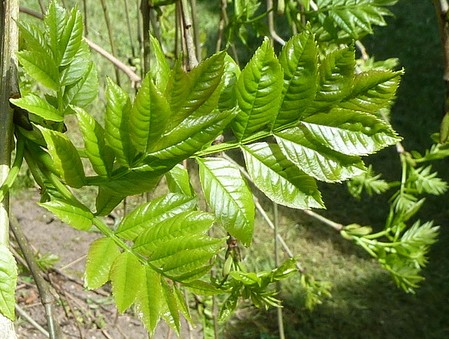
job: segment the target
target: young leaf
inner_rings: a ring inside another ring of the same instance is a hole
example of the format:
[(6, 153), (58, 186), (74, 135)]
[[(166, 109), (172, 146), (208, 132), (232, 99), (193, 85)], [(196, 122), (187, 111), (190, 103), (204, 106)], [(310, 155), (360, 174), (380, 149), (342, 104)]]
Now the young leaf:
[[(173, 290), (173, 286), (169, 285), (165, 280), (166, 279), (161, 279), (163, 295), (164, 295), (168, 308), (170, 315), (173, 320), (174, 325), (177, 333), (179, 336), (180, 330), (180, 325), (181, 327), (180, 320), (179, 311), (177, 301), (174, 294)], [(170, 321), (169, 324), (170, 326)]]
[(240, 171), (233, 165), (225, 159), (217, 158), (210, 158), (202, 159), (198, 158), (200, 181), (206, 200), (211, 207), (215, 214), (221, 221), (225, 229), (233, 236), (248, 246), (251, 242), (253, 234), (255, 209), (252, 194), (246, 183), (242, 177)]
[(160, 174), (150, 171), (144, 171), (132, 170), (124, 172), (120, 171), (124, 168), (120, 168), (118, 173), (113, 173), (109, 179), (101, 178), (94, 178), (98, 180), (93, 180), (89, 183), (110, 191), (114, 196), (123, 197), (149, 192), (153, 190), (160, 180), (161, 176)]
[(129, 115), (131, 108), (131, 104), (127, 93), (108, 78), (107, 82), (106, 97), (107, 101), (105, 123), (105, 135), (106, 143), (113, 149), (119, 163), (124, 166), (129, 166), (131, 161), (134, 156), (134, 151), (131, 144), (130, 138), (129, 119)]
[(59, 89), (59, 72), (58, 67), (53, 60), (46, 54), (41, 52), (35, 51), (21, 51), (16, 54), (20, 63), (28, 75), (38, 82), (50, 89), (56, 91)]
[(298, 120), (315, 97), (318, 77), (318, 49), (312, 33), (308, 31), (304, 31), (303, 33), (296, 35), (289, 40), (283, 48), (278, 59), (284, 72), (284, 82), (282, 94), (282, 103), (273, 125), (273, 129)]
[(161, 276), (149, 267), (145, 267), (145, 272), (144, 279), (142, 282), (142, 287), (138, 293), (135, 304), (137, 313), (150, 334), (152, 336), (162, 314), (167, 307), (162, 289), (161, 280)]
[(169, 120), (170, 112), (170, 107), (164, 96), (158, 90), (153, 83), (149, 73), (143, 81), (138, 93), (134, 101), (130, 116), (129, 127), (132, 132), (131, 135), (131, 139), (137, 150), (144, 153), (148, 152), (161, 136), (165, 130), (167, 124)]
[(219, 97), (219, 91), (216, 91), (220, 84), (223, 73), (224, 65), (224, 53), (218, 53), (200, 63), (196, 68), (192, 69), (189, 73), (185, 73), (182, 69), (179, 63), (172, 72), (166, 91), (172, 114), (167, 130), (169, 131), (194, 112), (204, 105), (209, 106), (208, 112), (215, 108)]
[[(93, 62), (89, 61), (88, 64), (87, 69), (81, 78), (79, 79), (71, 85), (66, 87), (63, 96), (64, 103), (66, 107), (70, 105), (74, 105), (83, 108), (87, 106), (97, 97), (99, 88), (98, 83), (97, 70)], [(84, 67), (86, 67), (84, 63)]]
[(218, 111), (214, 110), (205, 115), (203, 112), (198, 111), (187, 118), (170, 131), (167, 132), (156, 144), (153, 148), (153, 152), (148, 155), (146, 161), (151, 167), (166, 164), (171, 164), (172, 168), (177, 163), (191, 156), (205, 145), (212, 142), (223, 130), (231, 121), (237, 113), (237, 111)]
[(300, 170), (284, 157), (277, 145), (264, 143), (257, 143), (242, 147), (248, 172), (256, 186), (272, 200), (279, 204), (298, 209), (319, 208), (324, 207), (315, 180)]
[(6, 245), (0, 245), (0, 313), (6, 317), (13, 321), (15, 320), (15, 292), (17, 281), (17, 268), (16, 263), (14, 257)]
[(9, 99), (13, 104), (28, 111), (29, 112), (34, 114), (40, 117), (45, 120), (60, 122), (62, 122), (64, 119), (63, 115), (54, 107), (45, 100), (34, 94), (30, 93), (25, 96), (21, 98), (15, 99)]
[(60, 62), (60, 66), (64, 66), (70, 64), (72, 60), (77, 53), (82, 41), (83, 35), (83, 24), (81, 15), (75, 7), (71, 12), (65, 25), (58, 45), (59, 51), (61, 58)]
[(314, 140), (326, 147), (347, 155), (365, 155), (373, 153), (388, 146), (397, 143), (400, 139), (388, 124), (372, 115), (343, 109), (334, 109), (328, 113), (316, 114), (305, 119), (302, 124)]
[(204, 234), (212, 225), (214, 221), (214, 218), (211, 214), (197, 211), (186, 211), (175, 215), (168, 219), (162, 219), (157, 223), (152, 225), (137, 237), (133, 248), (140, 253), (144, 255), (152, 255), (158, 251), (164, 251), (164, 245), (174, 239), (179, 243), (179, 247), (190, 245), (187, 243), (183, 243), (183, 238), (185, 237)]
[(193, 197), (176, 194), (167, 194), (138, 207), (130, 213), (125, 216), (117, 227), (116, 235), (124, 239), (133, 240), (146, 229), (165, 220), (173, 218), (176, 215), (182, 212), (193, 210), (196, 206), (196, 201)]
[(75, 205), (72, 203), (61, 200), (53, 200), (39, 204), (51, 212), (62, 221), (67, 224), (79, 230), (88, 231), (92, 227), (93, 223), (93, 214), (85, 207), (81, 205)]
[(125, 251), (118, 256), (112, 265), (110, 273), (110, 277), (112, 285), (112, 293), (119, 312), (122, 313), (128, 309), (134, 302), (138, 293), (141, 289), (142, 283), (144, 281), (145, 269), (136, 256), (132, 253)]
[(90, 115), (81, 108), (73, 107), (76, 113), (83, 138), (87, 157), (88, 157), (96, 173), (101, 176), (108, 176), (112, 169), (113, 157), (112, 150), (105, 145), (104, 136), (104, 131), (101, 125)]
[(89, 70), (91, 61), (89, 48), (87, 44), (83, 42), (79, 47), (77, 52), (72, 58), (70, 64), (60, 68), (61, 72), (60, 77), (60, 86), (66, 86), (71, 85), (80, 80)]
[(151, 54), (153, 57), (150, 69), (151, 79), (153, 79), (154, 83), (160, 92), (164, 92), (166, 88), (168, 81), (169, 81), (170, 69), (169, 65), (166, 59), (165, 55), (159, 42), (154, 36), (150, 35), (151, 50)]
[(100, 238), (91, 243), (87, 255), (86, 262), (86, 266), (84, 278), (86, 288), (91, 289), (96, 289), (101, 287), (109, 280), (109, 276), (112, 265), (120, 253), (118, 248), (113, 239), (109, 238)]
[(20, 33), (20, 38), (24, 40), (26, 45), (27, 50), (39, 52), (45, 54), (47, 58), (52, 58), (52, 53), (50, 48), (48, 44), (47, 38), (41, 28), (24, 20), (21, 20), (16, 22), (18, 26)]
[(313, 135), (303, 128), (297, 127), (276, 133), (276, 139), (283, 154), (293, 163), (303, 171), (319, 180), (329, 182), (339, 182), (350, 178), (360, 174), (365, 170), (365, 166), (359, 157), (345, 155), (327, 148), (317, 142)]
[(264, 129), (271, 125), (276, 114), (279, 109), (282, 87), (282, 69), (276, 57), (275, 57), (273, 48), (267, 38), (258, 49), (250, 61), (243, 70), (240, 75), (237, 82), (237, 100), (240, 111), (232, 123), (232, 128), (235, 135), (240, 141), (256, 132)]
[(225, 110), (229, 110), (235, 107), (237, 99), (236, 94), (235, 84), (241, 72), (239, 67), (235, 61), (228, 55), (226, 55), (224, 61), (224, 72), (222, 80), (223, 88), (220, 95), (219, 102), (219, 108), (221, 111)]
[(102, 216), (108, 215), (126, 196), (121, 195), (116, 193), (111, 189), (99, 186), (98, 190), (98, 194), (96, 198), (96, 211), (95, 215)]
[(85, 182), (85, 176), (83, 166), (79, 155), (76, 148), (65, 134), (55, 131), (39, 127), (39, 128), (42, 133), (47, 144), (48, 152), (51, 156), (54, 163), (54, 167), (68, 185), (75, 188), (79, 188), (83, 186)]
[(189, 174), (186, 168), (180, 164), (175, 165), (169, 172), (164, 175), (166, 179), (168, 188), (172, 193), (178, 193), (187, 196), (194, 196), (193, 189), (190, 182)]
[(316, 113), (326, 112), (327, 109), (335, 105), (348, 96), (351, 91), (354, 76), (355, 60), (354, 49), (350, 47), (341, 49), (332, 52), (327, 55), (319, 67), (319, 79), (318, 90), (313, 101), (304, 114), (306, 116)]
[(54, 59), (59, 67), (66, 46), (60, 46), (61, 41), (63, 36), (66, 25), (68, 19), (65, 10), (55, 1), (51, 1), (46, 14), (44, 18), (44, 24), (46, 28), (49, 39), (49, 44), (53, 53)]

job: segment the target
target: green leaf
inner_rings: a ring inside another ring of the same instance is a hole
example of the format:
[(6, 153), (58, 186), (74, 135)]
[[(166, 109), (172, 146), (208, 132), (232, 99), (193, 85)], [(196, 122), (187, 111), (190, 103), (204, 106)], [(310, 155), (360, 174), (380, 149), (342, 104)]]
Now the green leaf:
[(132, 132), (131, 135), (131, 139), (138, 151), (145, 153), (154, 145), (164, 132), (170, 116), (170, 107), (164, 96), (158, 90), (152, 82), (150, 75), (146, 75), (148, 76), (143, 80), (142, 85), (138, 92), (134, 102), (130, 116), (129, 127)]
[(170, 69), (169, 65), (166, 59), (165, 55), (159, 42), (154, 36), (150, 35), (151, 51), (151, 56), (153, 57), (150, 69), (151, 79), (153, 79), (154, 83), (160, 92), (164, 92), (166, 88), (168, 81), (169, 81)]
[[(86, 63), (83, 64), (83, 69), (85, 72), (82, 77), (75, 82), (71, 85), (66, 87), (63, 96), (63, 98), (66, 108), (69, 104), (84, 108), (88, 105), (97, 97), (99, 85), (98, 84), (97, 70), (93, 62), (89, 61), (87, 69), (86, 71)], [(71, 66), (74, 64), (73, 62)]]
[(344, 31), (348, 37), (355, 40), (359, 39), (367, 34), (372, 34), (373, 30), (372, 25), (385, 26), (386, 24), (384, 17), (394, 15), (385, 7), (394, 5), (398, 0), (372, 0), (368, 1), (362, 0), (336, 0), (332, 1), (326, 0), (317, 0), (316, 3), (319, 9), (317, 18), (322, 27), (326, 29), (333, 37), (342, 36), (334, 32), (339, 30)]
[(54, 163), (54, 167), (68, 185), (75, 188), (81, 188), (85, 183), (85, 176), (83, 166), (77, 150), (73, 144), (68, 138), (67, 136), (59, 132), (39, 127), (39, 128), (42, 133), (47, 144), (48, 152), (51, 156)]
[(273, 48), (267, 38), (243, 70), (240, 75), (237, 82), (237, 99), (240, 110), (232, 124), (232, 128), (235, 135), (239, 141), (271, 125), (279, 109), (282, 89), (282, 70), (280, 65), (274, 54)]
[[(211, 214), (197, 211), (186, 211), (174, 215), (168, 219), (161, 219), (156, 223), (146, 228), (146, 230), (137, 237), (133, 248), (140, 253), (144, 255), (155, 256), (156, 260), (160, 254), (156, 253), (163, 253), (165, 244), (166, 244), (173, 240), (177, 242), (174, 246), (178, 245), (181, 251), (185, 247), (189, 247), (190, 243), (185, 243), (182, 239), (186, 237), (199, 236), (205, 233), (212, 225), (214, 221), (214, 218)], [(176, 250), (171, 254), (175, 254), (177, 250)], [(191, 248), (193, 251), (194, 247)]]
[(396, 91), (399, 85), (400, 77), (403, 73), (402, 71), (395, 72), (382, 70), (372, 70), (360, 73), (355, 76), (352, 89), (348, 96), (337, 106), (355, 111), (359, 111), (374, 114), (379, 114), (379, 110), (383, 108), (389, 108), (394, 100)]
[(189, 174), (186, 168), (180, 164), (175, 165), (169, 172), (164, 175), (166, 179), (168, 188), (172, 193), (177, 193), (182, 194), (186, 196), (194, 196), (193, 188), (190, 183)]
[(277, 145), (264, 143), (257, 143), (242, 147), (248, 172), (255, 185), (273, 201), (279, 204), (298, 209), (319, 208), (324, 207), (315, 180), (300, 170), (284, 157)]
[(318, 90), (312, 103), (303, 114), (307, 116), (316, 113), (326, 112), (331, 107), (338, 103), (348, 96), (351, 92), (354, 75), (355, 61), (354, 49), (351, 47), (336, 50), (328, 54), (320, 65), (319, 68), (319, 79)]
[(73, 107), (76, 113), (83, 138), (86, 152), (85, 152), (90, 161), (95, 172), (101, 176), (108, 176), (112, 170), (113, 157), (112, 150), (105, 145), (104, 135), (104, 131), (101, 125), (89, 114), (82, 109), (81, 108)]
[(322, 145), (303, 127), (297, 127), (276, 133), (276, 139), (282, 152), (288, 159), (303, 171), (319, 180), (329, 182), (339, 182), (361, 174), (366, 169), (360, 158), (356, 156), (348, 156), (327, 148)]
[(142, 287), (137, 296), (135, 304), (137, 313), (150, 334), (152, 336), (163, 312), (165, 307), (167, 307), (163, 293), (161, 281), (161, 276), (150, 268), (146, 266), (144, 279), (142, 282)]
[(127, 195), (121, 195), (117, 194), (111, 189), (99, 186), (98, 190), (98, 194), (96, 198), (96, 215), (103, 216), (108, 215)]
[(170, 131), (167, 132), (156, 144), (152, 153), (148, 154), (146, 161), (151, 167), (167, 164), (172, 164), (172, 166), (189, 157), (206, 145), (211, 143), (223, 130), (231, 121), (234, 118), (237, 111), (226, 111), (220, 112), (215, 110), (205, 114), (202, 112), (198, 111), (191, 115)]
[(176, 298), (174, 294), (173, 287), (174, 286), (169, 285), (165, 279), (161, 279), (162, 284), (162, 289), (168, 308), (170, 315), (173, 320), (174, 325), (177, 333), (179, 336), (180, 330), (180, 325), (181, 327), (180, 321), (179, 310)]
[(224, 68), (224, 58), (225, 54), (223, 52), (214, 55), (200, 63), (199, 65), (187, 73), (182, 69), (180, 64), (178, 63), (172, 73), (166, 91), (172, 114), (167, 130), (169, 131), (202, 106), (211, 107), (206, 111), (210, 112), (217, 105), (220, 91), (216, 91), (220, 84)]
[(21, 51), (16, 54), (21, 65), (29, 76), (46, 87), (52, 90), (57, 91), (59, 88), (59, 72), (58, 67), (55, 63), (52, 58), (42, 52), (34, 51)]
[(82, 41), (83, 37), (83, 26), (82, 17), (78, 10), (76, 8), (72, 9), (72, 10), (64, 27), (61, 38), (58, 45), (61, 57), (60, 66), (64, 66), (70, 64), (77, 53)]
[(89, 289), (96, 289), (101, 287), (109, 280), (109, 276), (112, 265), (120, 253), (118, 248), (113, 239), (109, 238), (100, 238), (91, 243), (87, 254), (86, 263), (85, 276), (84, 274), (85, 286)]
[(241, 72), (239, 67), (235, 61), (228, 55), (226, 54), (224, 61), (224, 73), (222, 78), (223, 88), (220, 95), (219, 102), (219, 110), (227, 110), (231, 109), (236, 106), (237, 101), (235, 84)]
[(68, 19), (64, 8), (63, 8), (55, 1), (51, 1), (46, 14), (44, 18), (44, 24), (46, 28), (49, 39), (49, 43), (51, 47), (53, 54), (54, 59), (59, 66), (61, 60), (65, 50), (66, 46), (60, 45)]
[(283, 48), (279, 57), (279, 61), (284, 72), (284, 82), (282, 94), (282, 103), (273, 125), (273, 129), (298, 120), (311, 102), (313, 101), (317, 87), (318, 73), (318, 49), (312, 33), (305, 31), (303, 33), (296, 35), (289, 40)]
[(254, 228), (254, 224), (255, 208), (252, 194), (240, 172), (235, 166), (225, 159), (217, 158), (208, 158), (204, 159), (198, 158), (200, 181), (206, 200), (211, 207), (215, 214), (221, 221), (225, 229), (233, 236), (247, 245), (251, 244)]
[(330, 113), (316, 114), (305, 119), (302, 124), (314, 140), (326, 147), (347, 155), (365, 155), (373, 153), (388, 146), (397, 143), (400, 139), (388, 124), (372, 115), (354, 111), (341, 109), (334, 109)]
[(93, 223), (93, 214), (85, 207), (81, 205), (76, 205), (76, 207), (73, 203), (60, 200), (53, 200), (39, 204), (51, 212), (62, 221), (67, 224), (79, 230), (88, 231), (92, 227)]
[(98, 178), (98, 180), (92, 180), (90, 184), (105, 188), (111, 192), (116, 196), (126, 197), (126, 196), (139, 194), (152, 191), (158, 183), (160, 181), (161, 175), (155, 172), (147, 171), (130, 170), (124, 173), (120, 171), (114, 175), (114, 173), (108, 178)]
[(21, 98), (15, 99), (10, 99), (11, 102), (17, 106), (26, 110), (31, 113), (35, 114), (45, 120), (55, 121), (58, 122), (62, 122), (64, 119), (63, 115), (54, 107), (45, 100), (34, 94), (30, 93), (25, 96)]
[(116, 235), (124, 239), (133, 240), (146, 229), (165, 220), (173, 218), (176, 215), (182, 212), (193, 210), (196, 206), (196, 200), (192, 197), (179, 194), (167, 194), (167, 195), (160, 197), (138, 207), (124, 217), (117, 228)]
[(34, 51), (39, 52), (45, 54), (47, 58), (52, 58), (52, 53), (49, 46), (48, 47), (48, 42), (43, 30), (39, 27), (31, 23), (24, 20), (21, 20), (16, 22), (18, 26), (20, 33), (20, 38), (24, 40), (26, 45), (26, 49), (30, 51)]
[(135, 255), (127, 251), (125, 251), (117, 257), (112, 266), (110, 273), (110, 277), (112, 285), (112, 293), (119, 312), (122, 313), (128, 309), (134, 302), (140, 290), (145, 277), (145, 268), (139, 261)]
[(80, 80), (89, 70), (91, 61), (89, 48), (86, 43), (82, 43), (73, 59), (69, 64), (63, 67), (60, 67), (61, 72), (60, 77), (60, 86), (66, 86), (71, 85)]
[(15, 320), (15, 291), (17, 283), (17, 268), (16, 263), (14, 257), (7, 246), (3, 245), (0, 245), (0, 313), (6, 317), (13, 321)]
[(113, 149), (119, 163), (125, 166), (129, 166), (135, 152), (132, 148), (130, 139), (129, 116), (131, 109), (131, 104), (127, 93), (108, 78), (107, 80), (106, 99), (107, 100), (105, 122), (105, 135), (106, 143)]

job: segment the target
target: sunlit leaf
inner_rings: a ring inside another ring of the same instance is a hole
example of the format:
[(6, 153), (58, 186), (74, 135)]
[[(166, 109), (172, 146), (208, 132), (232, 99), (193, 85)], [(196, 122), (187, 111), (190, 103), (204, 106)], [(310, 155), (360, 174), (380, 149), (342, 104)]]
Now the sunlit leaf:
[(54, 107), (45, 100), (34, 94), (30, 93), (25, 96), (21, 98), (15, 99), (10, 99), (11, 102), (17, 106), (22, 108), (42, 118), (42, 119), (59, 122), (63, 122), (64, 118), (60, 112)]
[(236, 167), (226, 160), (221, 158), (208, 158), (204, 159), (198, 159), (200, 180), (206, 200), (222, 223), (225, 229), (233, 236), (248, 246), (251, 242), (253, 234), (255, 209), (252, 194), (240, 172)]
[(307, 130), (299, 127), (293, 128), (277, 133), (276, 138), (282, 152), (288, 159), (306, 173), (322, 181), (333, 182), (337, 182), (345, 180), (360, 174), (365, 170), (365, 166), (359, 157), (355, 156), (348, 156), (325, 147), (319, 143), (314, 138)]
[(169, 194), (153, 200), (138, 207), (124, 217), (118, 226), (116, 233), (119, 236), (125, 239), (133, 240), (146, 229), (165, 220), (173, 218), (176, 215), (182, 212), (192, 210), (196, 207), (196, 200), (192, 197), (179, 194)]
[(15, 292), (17, 281), (17, 266), (14, 258), (7, 245), (0, 245), (0, 313), (4, 316), (8, 318), (13, 321), (15, 320)]
[(92, 242), (87, 253), (85, 275), (84, 274), (85, 286), (89, 289), (96, 289), (101, 287), (109, 280), (109, 276), (112, 265), (120, 252), (116, 244), (112, 238), (101, 238)]
[(119, 312), (122, 313), (128, 309), (134, 302), (141, 288), (145, 275), (145, 268), (139, 261), (135, 255), (127, 251), (125, 251), (118, 256), (112, 265), (110, 276), (112, 287), (112, 293)]
[(273, 48), (268, 39), (260, 46), (250, 61), (242, 71), (237, 81), (237, 90), (236, 95), (239, 108), (239, 113), (234, 120), (232, 124), (232, 129), (238, 140), (241, 140), (256, 132), (265, 129), (270, 126), (274, 119), (279, 108), (282, 89), (282, 70), (278, 60), (275, 56)]
[(305, 173), (300, 170), (292, 163), (285, 158), (276, 144), (257, 143), (242, 147), (248, 172), (252, 180), (260, 190), (266, 194), (270, 199), (279, 204), (294, 208), (302, 209), (311, 208), (320, 208), (324, 207), (315, 180)]
[(83, 166), (77, 150), (73, 144), (65, 134), (56, 131), (43, 128), (39, 128), (43, 135), (47, 144), (48, 151), (52, 158), (54, 163), (54, 167), (68, 185), (77, 188), (82, 187), (85, 182), (85, 176)]
[(69, 202), (61, 200), (53, 200), (39, 204), (51, 212), (62, 221), (67, 224), (79, 230), (87, 231), (92, 227), (93, 223), (93, 214), (85, 207), (81, 205), (75, 205)]

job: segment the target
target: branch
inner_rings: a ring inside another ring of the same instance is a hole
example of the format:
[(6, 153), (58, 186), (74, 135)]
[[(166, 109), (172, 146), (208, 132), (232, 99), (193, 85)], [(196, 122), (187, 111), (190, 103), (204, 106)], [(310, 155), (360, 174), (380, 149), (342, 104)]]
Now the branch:
[(188, 60), (188, 69), (190, 70), (198, 65), (198, 59), (196, 53), (197, 49), (195, 45), (194, 30), (191, 9), (188, 0), (181, 0), (182, 15), (182, 19), (184, 34), (185, 41), (187, 50)]
[(281, 45), (285, 45), (285, 42), (277, 33), (274, 26), (274, 16), (273, 1), (271, 0), (267, 0), (268, 23), (269, 32), (272, 39), (276, 41)]
[[(132, 70), (133, 69), (115, 57), (110, 53), (105, 50), (101, 47), (90, 40), (84, 36), (84, 39), (91, 49), (99, 54), (112, 63), (115, 67), (123, 72), (127, 75), (130, 80), (133, 87), (135, 87), (140, 84), (141, 78)], [(43, 15), (39, 13), (24, 7), (20, 7), (20, 12), (24, 13), (39, 19), (43, 19)]]
[(54, 318), (53, 305), (54, 300), (49, 290), (49, 286), (41, 274), (41, 271), (36, 261), (34, 254), (31, 249), (30, 245), (23, 232), (17, 219), (14, 215), (11, 215), (10, 220), (10, 226), (16, 240), (24, 257), (28, 267), (32, 275), (38, 289), (43, 307), (44, 305), (47, 320), (50, 338), (55, 339), (60, 338), (60, 328)]

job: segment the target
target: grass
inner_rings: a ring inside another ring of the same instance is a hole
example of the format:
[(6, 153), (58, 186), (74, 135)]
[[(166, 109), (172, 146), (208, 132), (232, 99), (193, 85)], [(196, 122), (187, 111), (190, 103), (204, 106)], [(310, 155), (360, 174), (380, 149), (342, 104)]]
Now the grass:
[[(396, 288), (387, 273), (365, 253), (324, 225), (298, 211), (281, 209), (281, 233), (301, 262), (316, 278), (333, 282), (332, 299), (326, 299), (312, 311), (305, 309), (303, 292), (299, 287), (298, 278), (292, 277), (283, 286), (281, 296), (284, 301), (284, 313), (287, 338), (443, 338), (449, 336), (449, 257), (446, 251), (449, 241), (447, 197), (431, 200), (422, 213), (422, 220), (434, 219), (442, 226), (440, 241), (432, 249), (430, 264), (425, 272), (427, 279), (415, 295), (406, 294)], [(388, 27), (376, 29), (376, 34), (364, 41), (368, 51), (379, 60), (398, 56), (405, 70), (405, 74), (392, 115), (392, 124), (405, 139), (404, 144), (407, 149), (423, 150), (431, 144), (429, 135), (438, 129), (443, 104), (442, 61), (437, 28), (431, 1), (408, 0), (399, 2), (393, 9), (396, 17), (390, 18)], [(321, 186), (328, 210), (323, 213), (328, 217), (344, 224), (354, 222), (382, 226), (387, 211), (387, 196), (370, 198), (357, 202), (350, 197), (344, 185)], [(224, 336), (228, 338), (277, 338), (276, 310), (262, 312), (243, 305), (233, 319), (223, 326)], [(272, 233), (259, 217), (254, 245), (246, 254), (246, 260), (251, 266), (267, 269), (273, 267)], [(113, 30), (118, 42), (119, 58), (126, 61), (130, 55), (130, 46), (122, 7), (110, 5), (109, 10), (114, 23)], [(388, 179), (397, 179), (399, 175), (399, 162), (394, 147), (368, 159), (377, 171), (384, 173)], [(109, 46), (100, 5), (89, 6), (89, 38), (103, 46)], [(114, 79), (114, 71), (110, 65), (94, 55), (102, 77), (109, 76)], [(206, 29), (216, 29), (217, 22), (208, 12)], [(447, 161), (439, 165), (448, 178)], [(30, 0), (23, 3), (37, 9), (36, 0)], [(81, 1), (67, 1), (68, 6), (78, 2), (81, 10)], [(101, 100), (95, 110), (101, 111)], [(206, 7), (212, 12), (210, 1)], [(271, 205), (267, 205), (267, 210), (271, 211)]]

